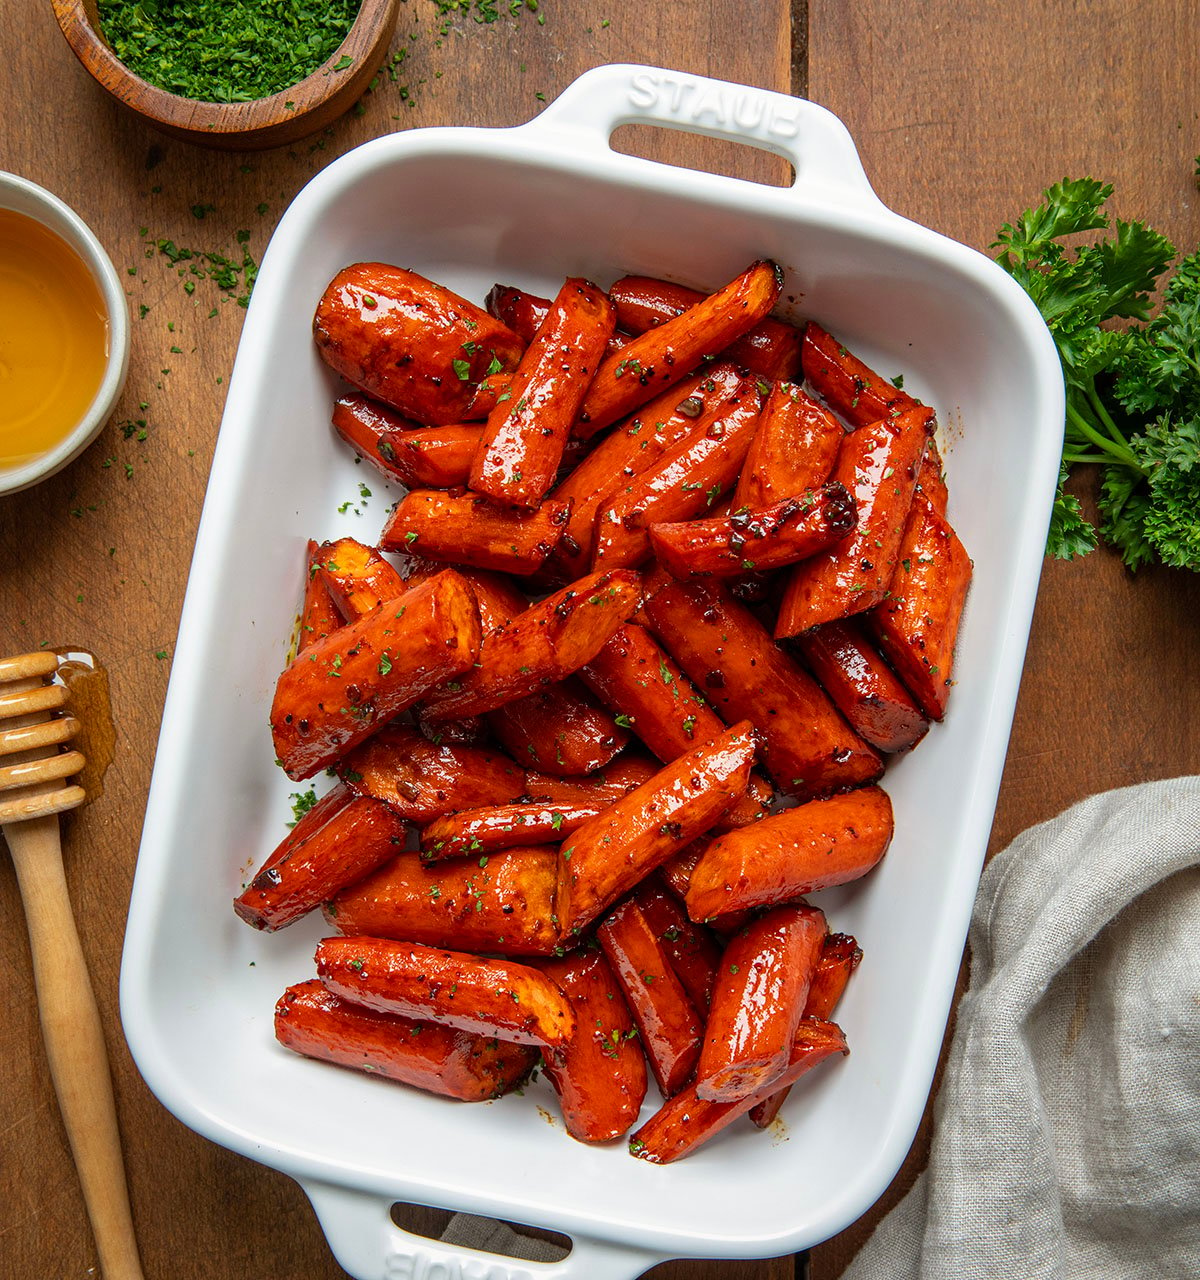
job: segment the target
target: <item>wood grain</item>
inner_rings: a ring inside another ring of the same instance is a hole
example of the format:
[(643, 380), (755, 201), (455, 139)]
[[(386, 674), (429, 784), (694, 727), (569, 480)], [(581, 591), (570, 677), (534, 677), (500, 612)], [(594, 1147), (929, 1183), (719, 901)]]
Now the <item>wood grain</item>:
[[(1200, 76), (1194, 5), (1178, 0), (1155, 6), (1153, 24), (1139, 7), (1111, 0), (1056, 6), (869, 0), (850, 7), (834, 0), (809, 0), (809, 84), (811, 97), (842, 116), (858, 143), (868, 175), (883, 201), (898, 211), (979, 249), (986, 249), (998, 227), (1037, 201), (1043, 187), (1064, 176), (1092, 176), (1116, 184), (1111, 210), (1123, 218), (1146, 218), (1188, 251), (1200, 243), (1200, 200), (1192, 173), (1200, 142), (1195, 86)], [(1100, 550), (1077, 562), (1046, 562), (990, 848), (994, 854), (1022, 830), (1096, 791), (1200, 771), (1200, 684), (1194, 675), (1200, 651), (1200, 578), (1161, 568), (1130, 575), (1113, 554)], [(811, 1280), (839, 1277), (881, 1215), (877, 1211), (812, 1254)], [(924, 1165), (929, 1141), (928, 1113), (909, 1160), (878, 1209), (893, 1205)], [(1086, 498), (1094, 492), (1094, 475), (1080, 484)]]
[[(9, 653), (47, 647), (92, 649), (109, 671), (117, 741), (103, 796), (63, 822), (68, 881), (109, 1044), (134, 1212), (147, 1275), (186, 1280), (233, 1280), (256, 1274), (287, 1280), (332, 1280), (342, 1276), (296, 1183), (198, 1138), (159, 1106), (134, 1069), (118, 1029), (117, 982), (123, 926), (176, 628), (210, 460), (243, 311), (231, 292), (188, 273), (195, 258), (173, 267), (156, 242), (222, 254), (240, 265), (244, 246), (256, 261), (286, 204), (310, 177), (351, 146), (396, 128), (465, 123), (504, 127), (529, 119), (586, 67), (612, 61), (644, 61), (786, 91), (790, 77), (789, 0), (714, 0), (689, 12), (620, 0), (600, 6), (565, 0), (511, 19), (444, 23), (429, 0), (403, 4), (395, 51), (404, 57), (352, 114), (308, 142), (258, 155), (224, 155), (165, 138), (127, 113), (81, 70), (55, 23), (50, 4), (17, 5), (0, 28), (6, 106), (0, 122), (0, 165), (49, 187), (88, 220), (127, 280), (134, 323), (134, 347), (127, 392), (99, 440), (75, 464), (43, 485), (0, 502), (0, 648)], [(0, 857), (0, 901), (8, 927), (0, 932), (0, 958), (10, 985), (0, 1046), (8, 1074), (0, 1105), (0, 1273), (15, 1280), (88, 1275), (97, 1258), (41, 1050), (28, 953), (11, 862)], [(764, 181), (783, 181), (782, 162), (747, 148), (641, 129), (623, 134), (616, 144), (658, 158)], [(676, 1280), (791, 1280), (793, 1260), (755, 1263), (671, 1263), (655, 1273)]]

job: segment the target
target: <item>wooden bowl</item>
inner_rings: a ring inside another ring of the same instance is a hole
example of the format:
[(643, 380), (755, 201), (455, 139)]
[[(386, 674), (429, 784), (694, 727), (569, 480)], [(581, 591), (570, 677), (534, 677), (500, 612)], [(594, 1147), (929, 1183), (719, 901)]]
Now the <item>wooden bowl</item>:
[[(195, 143), (225, 150), (253, 150), (285, 145), (317, 132), (346, 111), (360, 97), (379, 68), (394, 33), (400, 0), (362, 0), (362, 7), (345, 40), (319, 69), (280, 93), (251, 101), (226, 104), (185, 98), (150, 85), (122, 63), (99, 34), (96, 0), (51, 0), (60, 28), (77, 57), (99, 84), (115, 98), (163, 132)], [(353, 60), (343, 72), (331, 69), (345, 56)]]

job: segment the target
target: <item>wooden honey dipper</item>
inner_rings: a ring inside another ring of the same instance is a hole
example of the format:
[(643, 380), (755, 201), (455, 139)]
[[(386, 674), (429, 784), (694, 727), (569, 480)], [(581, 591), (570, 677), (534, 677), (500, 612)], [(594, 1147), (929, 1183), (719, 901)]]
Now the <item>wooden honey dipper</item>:
[(133, 1228), (108, 1061), (98, 1010), (71, 909), (61, 852), (58, 814), (84, 802), (85, 790), (68, 782), (86, 763), (80, 751), (58, 749), (78, 732), (80, 723), (71, 716), (53, 716), (68, 700), (65, 687), (44, 682), (58, 667), (56, 654), (36, 653), (0, 660), (0, 822), (13, 859), (28, 926), (40, 1017), (48, 1063), (86, 1202), (105, 1280), (143, 1280)]

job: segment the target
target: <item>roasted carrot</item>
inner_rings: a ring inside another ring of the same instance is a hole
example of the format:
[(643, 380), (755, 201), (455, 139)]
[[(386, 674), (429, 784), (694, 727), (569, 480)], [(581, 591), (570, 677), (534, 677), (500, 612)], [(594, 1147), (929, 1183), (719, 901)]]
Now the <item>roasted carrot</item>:
[(733, 1102), (761, 1091), (779, 1077), (788, 1065), (792, 1042), (806, 1003), (811, 980), (828, 930), (821, 910), (802, 904), (774, 908), (734, 935), (721, 957), (697, 1067), (696, 1092), (701, 1099)]
[(597, 938), (619, 982), (639, 1031), (642, 1045), (663, 1096), (668, 1098), (684, 1086), (695, 1068), (704, 1021), (691, 1002), (674, 971), (661, 944), (633, 899), (622, 903), (597, 929)]
[(323, 543), (319, 549), (318, 571), (340, 612), (348, 619), (357, 619), (387, 601), (393, 601), (405, 593), (407, 587), (397, 570), (373, 548), (347, 537)]
[(802, 347), (802, 364), (805, 377), (827, 404), (853, 427), (865, 426), (885, 418), (896, 417), (917, 407), (919, 403), (872, 370), (815, 322), (811, 321), (806, 326)]
[(914, 746), (928, 730), (929, 722), (898, 679), (866, 637), (860, 619), (848, 618), (824, 624), (798, 636), (797, 642), (808, 666), (846, 719), (864, 739), (883, 752), (903, 751)]
[(464, 578), (449, 570), (312, 644), (279, 676), (270, 717), (276, 755), (291, 779), (307, 778), (326, 767), (432, 688), (472, 667), (480, 650), (480, 629), (476, 601)]
[(926, 497), (917, 494), (903, 537), (889, 597), (867, 617), (883, 652), (927, 715), (939, 721), (944, 716), (953, 681), (954, 646), (973, 570), (971, 560), (953, 528)]
[(849, 935), (839, 933), (826, 936), (813, 976), (805, 1009), (805, 1015), (821, 1019), (830, 1019), (853, 973), (862, 959), (862, 952), (855, 939)]
[(799, 798), (808, 798), (875, 779), (883, 771), (882, 759), (843, 720), (812, 678), (777, 647), (760, 623), (722, 587), (714, 581), (678, 583), (660, 570), (649, 576), (644, 611), (660, 639), (725, 721), (748, 719), (759, 729), (763, 740), (761, 756), (765, 768), (780, 789)]
[(802, 1019), (793, 1039), (788, 1066), (778, 1080), (757, 1093), (733, 1102), (706, 1101), (698, 1097), (695, 1086), (688, 1087), (671, 1099), (630, 1138), (630, 1154), (653, 1163), (669, 1163), (686, 1156), (734, 1121), (751, 1110), (777, 1089), (790, 1086), (805, 1073), (833, 1054), (848, 1052), (845, 1038), (836, 1024), (812, 1019)]
[(575, 1031), (575, 1015), (557, 986), (538, 970), (516, 962), (385, 939), (366, 937), (332, 937), (319, 941), (315, 956), (318, 978), (334, 995), (377, 1011), (430, 1020), (464, 1030), (515, 1042), (557, 1047), (568, 1043)]
[(721, 916), (728, 912), (795, 901), (804, 894), (861, 878), (879, 862), (890, 844), (894, 825), (890, 799), (880, 787), (870, 786), (837, 796), (800, 805), (747, 827), (722, 835), (708, 846), (691, 875), (687, 896), (688, 915), (699, 921)]
[(940, 516), (945, 517), (948, 503), (948, 491), (943, 470), (943, 465), (936, 439), (931, 437), (918, 476), (916, 493), (923, 494), (932, 507)]
[(540, 962), (537, 967), (559, 986), (575, 1013), (577, 1032), (567, 1045), (543, 1051), (544, 1072), (558, 1094), (567, 1131), (581, 1142), (606, 1142), (625, 1134), (637, 1118), (648, 1085), (645, 1058), (622, 991), (605, 956), (597, 950)]
[(657, 561), (677, 578), (706, 575), (730, 577), (749, 571), (782, 568), (839, 544), (855, 526), (855, 502), (842, 484), (833, 482), (760, 509), (737, 508), (729, 515), (680, 523), (659, 523), (650, 526), (650, 539)]
[(579, 829), (563, 845), (556, 907), (563, 935), (575, 934), (679, 849), (710, 828), (725, 809), (745, 791), (754, 754), (753, 727), (745, 721), (667, 765), (660, 772)]
[(849, 537), (793, 568), (780, 607), (775, 633), (777, 637), (791, 636), (819, 624), (866, 611), (884, 599), (898, 563), (898, 553), (921, 464), (934, 424), (931, 410), (920, 408), (860, 428), (845, 438), (832, 476), (853, 494), (858, 514), (857, 525)]
[[(532, 342), (539, 328), (549, 313), (552, 303), (551, 299), (527, 292), (514, 286), (507, 286), (497, 283), (489, 292), (485, 300), (485, 304), (489, 312), (519, 336), (527, 344)], [(612, 333), (608, 339), (607, 348), (610, 353), (621, 349), (632, 339), (629, 333)]]
[(328, 635), (343, 625), (343, 616), (335, 604), (319, 571), (321, 547), (311, 538), (307, 543), (305, 591), (297, 642), (297, 654), (302, 653), (314, 643)]
[[(674, 319), (704, 300), (704, 293), (677, 284), (649, 277), (627, 276), (614, 283), (609, 292), (616, 309), (618, 324), (630, 333), (639, 334)], [(794, 326), (768, 317), (732, 342), (720, 356), (770, 380), (793, 378), (799, 370), (802, 332)]]
[(397, 814), (415, 823), (426, 823), (449, 811), (506, 803), (523, 794), (526, 786), (526, 772), (501, 752), (447, 743), (435, 744), (415, 729), (400, 725), (389, 725), (343, 757), (336, 768), (355, 794), (371, 796), (387, 803)]
[(424, 428), (360, 393), (340, 397), (334, 407), (333, 424), (338, 433), (363, 458), (371, 463), (387, 478), (397, 480), (408, 487), (450, 487), (465, 483), (473, 455), (482, 433), (476, 425), (452, 425)]
[(637, 337), (617, 353), (604, 359), (583, 403), (574, 433), (586, 439), (643, 405), (661, 391), (693, 372), (703, 357), (717, 353), (757, 324), (774, 306), (782, 287), (783, 273), (773, 262), (758, 261), (718, 292), (706, 298), (680, 316)]
[(489, 722), (496, 737), (519, 762), (542, 772), (576, 777), (602, 768), (622, 750), (629, 741), (628, 730), (617, 725), (612, 715), (594, 701), (576, 679), (570, 679), (549, 686), (528, 697), (509, 703), (489, 716)]
[[(618, 722), (630, 728), (666, 764), (725, 731), (723, 723), (681, 669), (644, 628), (632, 623), (622, 627), (578, 674), (612, 711), (620, 713)], [(746, 794), (734, 802), (722, 817), (721, 822), (741, 826), (760, 817), (771, 798), (771, 788), (756, 770), (750, 776)]]
[(503, 372), (485, 376), (476, 386), (470, 401), (463, 413), (464, 422), (468, 423), (481, 422), (487, 418), (499, 401), (499, 397), (511, 389), (512, 379), (512, 372)]
[[(863, 956), (854, 938), (844, 934), (833, 934), (826, 937), (814, 971), (804, 1012), (804, 1017), (829, 1020), (853, 972)], [(774, 1092), (750, 1111), (750, 1119), (758, 1128), (766, 1128), (774, 1121), (790, 1091), (789, 1086)]]
[(435, 818), (421, 833), (422, 860), (431, 861), (454, 857), (488, 855), (499, 850), (520, 846), (559, 843), (607, 807), (606, 803), (558, 806), (545, 803), (523, 802), (465, 810)]
[(566, 280), (520, 361), (507, 402), (502, 396), (489, 416), (469, 477), (470, 487), (502, 504), (528, 509), (538, 506), (554, 482), (570, 431), (614, 329), (614, 311), (605, 294), (589, 281), (576, 277)]
[(765, 507), (822, 485), (830, 477), (845, 431), (832, 415), (792, 383), (780, 382), (773, 386), (761, 413), (759, 425), (744, 463), (733, 500), (734, 508), (748, 507), (752, 509)]
[(318, 351), (327, 363), (356, 386), (424, 425), (443, 425), (461, 422), (475, 392), (475, 384), (487, 374), (515, 369), (525, 346), (518, 337), (484, 310), (446, 288), (410, 271), (381, 263), (357, 263), (342, 270), (331, 281), (317, 307), (313, 328)]
[(719, 364), (668, 389), (608, 434), (551, 493), (551, 501), (572, 503), (566, 529), (550, 561), (572, 577), (585, 572), (593, 557), (596, 519), (615, 497), (629, 488), (634, 478), (655, 465), (665, 452), (694, 431), (697, 419), (733, 394), (741, 379), (734, 365)]
[(633, 896), (646, 922), (660, 943), (673, 969), (698, 1012), (703, 1016), (708, 1010), (722, 952), (712, 932), (689, 919), (677, 897), (663, 886), (656, 875), (643, 882)]
[(409, 491), (392, 513), (380, 539), (381, 549), (418, 553), (433, 560), (474, 565), (479, 568), (503, 571), (517, 575), (533, 573), (543, 562), (561, 536), (569, 510), (565, 506), (548, 503), (526, 514), (498, 508), (479, 495), (423, 489)]
[(558, 860), (554, 849), (529, 847), (505, 850), (485, 858), (463, 858), (425, 866), (417, 852), (399, 854), (395, 859), (325, 904), (325, 920), (340, 933), (392, 938), (469, 951), (501, 951), (513, 955), (549, 955), (559, 942), (554, 917), (554, 896)]
[(488, 635), (480, 651), (478, 661), (464, 677), (447, 685), (425, 700), (422, 713), (430, 720), (453, 718), (489, 711), (566, 678), (591, 659), (640, 604), (641, 582), (636, 572), (618, 571), (590, 575), (521, 612), (510, 624)]
[(288, 1049), (312, 1058), (372, 1074), (447, 1097), (474, 1102), (500, 1097), (527, 1075), (537, 1059), (536, 1049), (427, 1022), (377, 1012), (340, 999), (314, 979), (288, 987), (275, 1007), (276, 1039)]
[(379, 867), (403, 848), (407, 835), (406, 823), (385, 804), (373, 799), (357, 797), (340, 783), (312, 807), (275, 849), (234, 902), (234, 912), (255, 928), (272, 931), (285, 927)]
[(597, 518), (593, 566), (634, 567), (650, 556), (649, 529), (653, 524), (691, 519), (707, 512), (736, 481), (757, 425), (761, 401), (757, 384), (744, 379), (729, 398), (697, 419), (692, 431), (620, 492)]
[(530, 799), (559, 806), (595, 804), (606, 807), (634, 790), (656, 774), (659, 769), (658, 763), (641, 754), (625, 751), (601, 771), (583, 777), (568, 778), (539, 775), (531, 771), (527, 776), (527, 794)]

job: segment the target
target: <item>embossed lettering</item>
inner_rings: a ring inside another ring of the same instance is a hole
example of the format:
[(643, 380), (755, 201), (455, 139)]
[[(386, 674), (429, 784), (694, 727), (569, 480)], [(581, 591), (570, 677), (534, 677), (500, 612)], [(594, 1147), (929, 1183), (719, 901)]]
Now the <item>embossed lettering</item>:
[(748, 131), (753, 130), (758, 130), (763, 121), (766, 104), (764, 99), (755, 95), (743, 95), (735, 98), (733, 109), (733, 121), (738, 127)]
[(797, 136), (799, 129), (799, 107), (790, 111), (773, 107), (769, 115), (766, 126), (767, 132), (774, 136), (782, 138), (793, 138)]
[(637, 108), (646, 109), (654, 105), (658, 97), (658, 92), (656, 78), (647, 72), (637, 72), (631, 79), (629, 98), (632, 105)]
[(385, 1260), (385, 1275), (388, 1280), (534, 1280), (527, 1270), (510, 1268), (504, 1265), (480, 1259), (443, 1259), (418, 1248), (410, 1254), (392, 1253)]
[(690, 113), (692, 120), (697, 123), (703, 123), (706, 116), (711, 116), (714, 124), (720, 126), (727, 126), (728, 122), (727, 111), (723, 95), (719, 89), (714, 87), (707, 90), (696, 105), (692, 109)]

